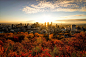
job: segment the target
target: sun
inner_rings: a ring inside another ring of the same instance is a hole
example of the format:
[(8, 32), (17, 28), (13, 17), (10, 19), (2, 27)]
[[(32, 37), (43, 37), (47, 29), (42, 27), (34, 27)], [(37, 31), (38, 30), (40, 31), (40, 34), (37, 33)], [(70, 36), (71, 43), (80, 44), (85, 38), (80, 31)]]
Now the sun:
[(36, 23), (37, 22), (41, 23), (50, 22), (48, 23), (53, 22), (53, 19), (51, 15), (47, 15), (45, 14), (40, 16), (36, 19)]
[(52, 20), (50, 19), (52, 19), (50, 15), (43, 15), (42, 18), (43, 21), (41, 22), (52, 22)]

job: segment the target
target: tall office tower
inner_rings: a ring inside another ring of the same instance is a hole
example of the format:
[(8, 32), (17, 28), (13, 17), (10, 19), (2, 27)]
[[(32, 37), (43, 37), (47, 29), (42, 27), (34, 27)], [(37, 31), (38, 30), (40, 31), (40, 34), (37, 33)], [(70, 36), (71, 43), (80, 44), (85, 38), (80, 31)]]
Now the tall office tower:
[(76, 27), (76, 25), (71, 25), (71, 30), (74, 31), (75, 31)]
[(29, 24), (30, 23), (27, 23), (27, 27)]
[(20, 23), (20, 26), (22, 26), (22, 23)]
[(26, 25), (27, 24), (23, 25), (26, 26)]
[(51, 25), (52, 27), (52, 23), (51, 21)]
[(35, 23), (38, 24), (38, 22)]
[(47, 27), (49, 27), (49, 22), (47, 22)]
[(12, 24), (12, 30), (14, 28), (14, 24)]
[(36, 23), (36, 27), (38, 27), (39, 23), (37, 21)]
[(45, 28), (46, 26), (46, 21), (45, 23)]
[(56, 29), (58, 25), (56, 23)]

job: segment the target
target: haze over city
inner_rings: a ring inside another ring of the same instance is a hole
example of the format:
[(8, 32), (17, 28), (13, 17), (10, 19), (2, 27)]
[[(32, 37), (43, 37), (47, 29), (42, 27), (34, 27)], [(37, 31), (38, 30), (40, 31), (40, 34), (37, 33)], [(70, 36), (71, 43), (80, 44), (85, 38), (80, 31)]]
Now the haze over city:
[(61, 23), (66, 24), (64, 23), (69, 24), (86, 24), (86, 0), (76, 0), (78, 1), (74, 0), (69, 0), (71, 1), (67, 0), (0, 0), (0, 23), (32, 23), (37, 22), (42, 23), (46, 22)]

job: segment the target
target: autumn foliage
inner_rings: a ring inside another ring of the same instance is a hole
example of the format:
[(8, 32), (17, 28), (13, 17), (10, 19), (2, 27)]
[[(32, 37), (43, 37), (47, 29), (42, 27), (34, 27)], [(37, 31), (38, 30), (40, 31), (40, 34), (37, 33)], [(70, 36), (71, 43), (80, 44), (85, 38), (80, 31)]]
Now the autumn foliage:
[(2, 34), (1, 32), (0, 37), (0, 57), (86, 57), (86, 34), (85, 32), (81, 32), (73, 35), (76, 37), (67, 38), (63, 38), (59, 40), (55, 38), (53, 38), (53, 34), (50, 35), (46, 34), (41, 34), (37, 33), (33, 34), (33, 33), (28, 34), (27, 32), (20, 32), (16, 33), (12, 34), (14, 33), (4, 33)]

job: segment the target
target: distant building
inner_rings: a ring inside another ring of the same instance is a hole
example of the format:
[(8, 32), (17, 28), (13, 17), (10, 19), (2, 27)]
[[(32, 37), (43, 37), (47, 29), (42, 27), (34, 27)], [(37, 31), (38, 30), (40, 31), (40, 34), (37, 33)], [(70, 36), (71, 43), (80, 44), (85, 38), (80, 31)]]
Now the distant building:
[(26, 26), (26, 25), (27, 24), (23, 25)]
[(51, 25), (52, 27), (52, 23), (51, 21)]
[(38, 24), (38, 22), (35, 23)]
[(55, 28), (57, 28), (58, 25), (56, 24)]
[(27, 23), (27, 27), (29, 24), (30, 23)]
[(39, 25), (39, 24), (37, 21), (35, 25), (36, 25), (36, 29)]
[(20, 26), (22, 26), (22, 23), (20, 23)]
[(47, 22), (47, 27), (49, 27), (49, 22)]
[(12, 24), (12, 30), (14, 28), (14, 24)]
[(67, 26), (69, 27), (65, 27), (66, 30), (71, 30), (71, 27)]
[(43, 34), (47, 33), (47, 30), (43, 29), (42, 31), (41, 29), (41, 34)]
[(31, 27), (31, 25), (29, 25), (28, 24), (27, 29), (30, 29)]
[(71, 25), (71, 31), (75, 31), (76, 29), (76, 25)]
[(46, 21), (44, 25), (46, 28)]

